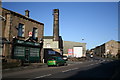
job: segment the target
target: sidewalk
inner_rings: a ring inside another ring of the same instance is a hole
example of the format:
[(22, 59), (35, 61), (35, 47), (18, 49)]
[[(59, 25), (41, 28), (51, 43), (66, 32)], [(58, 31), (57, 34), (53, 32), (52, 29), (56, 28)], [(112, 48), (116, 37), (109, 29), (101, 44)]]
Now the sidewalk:
[(14, 68), (2, 69), (2, 72), (5, 73), (12, 72), (25, 70), (38, 68), (43, 68), (47, 67), (47, 64), (45, 63), (32, 63), (28, 66), (22, 66)]

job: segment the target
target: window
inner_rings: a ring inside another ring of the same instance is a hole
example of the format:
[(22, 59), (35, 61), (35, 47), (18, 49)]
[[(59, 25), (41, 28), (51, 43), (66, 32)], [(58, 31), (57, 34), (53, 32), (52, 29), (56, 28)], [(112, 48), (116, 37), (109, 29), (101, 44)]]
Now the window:
[(19, 23), (18, 28), (18, 36), (20, 37), (24, 37), (24, 34), (25, 28), (24, 24)]
[(49, 47), (50, 49), (50, 43), (46, 43), (48, 49)]
[(32, 34), (33, 39), (36, 39), (38, 36), (38, 29), (37, 28), (33, 28), (33, 33), (32, 31), (33, 36)]

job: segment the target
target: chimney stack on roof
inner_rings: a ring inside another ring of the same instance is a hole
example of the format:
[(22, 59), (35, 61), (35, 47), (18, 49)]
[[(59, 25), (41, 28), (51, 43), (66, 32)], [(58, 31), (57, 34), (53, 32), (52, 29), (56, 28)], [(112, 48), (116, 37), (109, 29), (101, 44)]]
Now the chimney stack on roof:
[(53, 12), (54, 21), (53, 28), (53, 38), (54, 36), (53, 40), (55, 41), (58, 41), (59, 39), (59, 9), (54, 9)]
[(28, 17), (29, 17), (29, 13), (30, 11), (29, 10), (25, 10), (25, 16)]

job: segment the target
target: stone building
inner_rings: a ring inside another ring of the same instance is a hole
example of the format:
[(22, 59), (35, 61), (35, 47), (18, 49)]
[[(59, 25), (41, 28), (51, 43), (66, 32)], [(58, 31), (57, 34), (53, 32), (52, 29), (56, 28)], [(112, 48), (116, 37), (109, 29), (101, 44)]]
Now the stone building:
[[(63, 44), (64, 48), (63, 49), (63, 55), (69, 56), (68, 53), (68, 49), (73, 49), (73, 47), (80, 46), (78, 47), (82, 47), (82, 53), (83, 51), (82, 55), (83, 53), (83, 57), (86, 56), (86, 43), (75, 42), (69, 41), (64, 41)], [(73, 55), (70, 56), (74, 56), (74, 52)]]
[[(2, 56), (6, 59), (4, 60), (11, 61), (8, 59), (24, 59), (26, 58), (30, 60), (31, 58), (34, 61), (36, 55), (40, 55), (39, 56), (38, 60), (41, 61), (42, 59), (43, 52), (42, 47), (43, 43), (42, 39), (43, 39), (44, 28), (44, 24), (35, 20), (31, 19), (29, 13), (30, 11), (29, 10), (25, 10), (25, 15), (20, 14), (16, 12), (3, 8), (2, 9), (2, 14), (1, 16), (5, 19), (3, 20), (2, 21)], [(32, 51), (34, 52), (31, 52)]]
[(105, 57), (118, 57), (119, 54), (120, 56), (120, 42), (119, 41), (111, 40), (99, 46), (97, 46), (97, 47), (92, 50), (94, 50), (94, 54), (98, 56)]
[(63, 41), (61, 36), (59, 36), (59, 9), (54, 9), (53, 12), (54, 23), (53, 21), (54, 25), (53, 23), (53, 36), (44, 36), (44, 46), (43, 44), (44, 51), (44, 55), (45, 63), (50, 56), (61, 56), (62, 58), (63, 50)]

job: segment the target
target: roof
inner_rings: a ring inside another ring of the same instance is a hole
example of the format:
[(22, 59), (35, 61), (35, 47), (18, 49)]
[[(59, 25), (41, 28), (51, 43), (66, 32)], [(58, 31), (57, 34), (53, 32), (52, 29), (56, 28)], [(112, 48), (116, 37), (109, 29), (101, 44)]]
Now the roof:
[(44, 39), (53, 39), (53, 36), (44, 36)]
[(19, 15), (20, 16), (31, 21), (35, 22), (39, 24), (44, 25), (43, 23), (37, 21), (25, 16), (25, 15), (20, 14), (16, 12), (9, 10), (5, 8), (2, 9), (9, 11), (13, 14)]
[(4, 37), (0, 37), (0, 43), (4, 44), (5, 43), (10, 44), (8, 43), (12, 43), (5, 38)]
[(63, 42), (72, 43), (83, 44), (87, 44), (85, 43), (80, 42), (70, 41), (65, 41)]
[[(44, 36), (44, 39), (53, 39), (53, 36)], [(59, 36), (60, 39), (63, 39), (61, 38), (63, 37)]]

